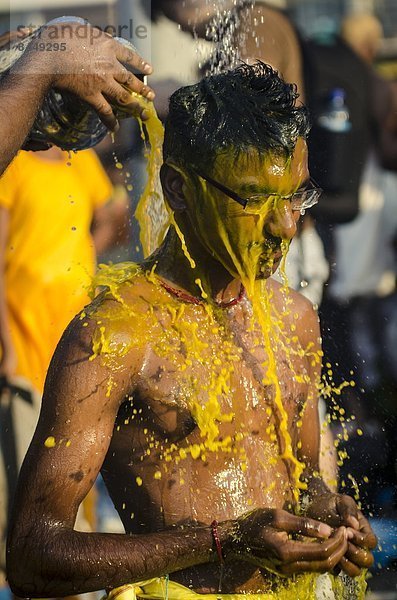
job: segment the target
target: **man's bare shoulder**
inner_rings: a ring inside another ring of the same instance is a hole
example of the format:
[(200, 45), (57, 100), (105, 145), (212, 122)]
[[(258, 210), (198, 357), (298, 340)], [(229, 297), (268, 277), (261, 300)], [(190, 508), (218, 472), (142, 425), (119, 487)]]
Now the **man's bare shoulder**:
[(136, 272), (133, 277), (114, 275), (112, 280), (110, 271), (106, 274), (107, 286), (104, 277), (98, 278), (97, 282), (102, 289), (92, 302), (87, 306), (74, 318), (65, 331), (53, 356), (47, 377), (44, 399), (46, 405), (53, 405), (56, 401), (64, 406), (81, 403), (81, 398), (91, 398), (94, 405), (107, 405), (111, 396), (113, 404), (117, 405), (127, 393), (133, 390), (150, 341), (150, 328), (155, 320), (155, 316), (151, 315), (149, 307), (155, 304), (158, 285), (154, 279), (152, 283), (144, 273)]
[(291, 288), (287, 288), (277, 280), (271, 278), (268, 283), (273, 292), (274, 301), (279, 311), (285, 310), (286, 318), (290, 318), (296, 325), (296, 330), (301, 342), (306, 344), (313, 341), (318, 344), (320, 335), (318, 314), (310, 301), (300, 293)]
[(105, 304), (109, 305), (113, 303), (115, 309), (118, 307), (120, 311), (127, 308), (133, 308), (137, 310), (153, 303), (160, 287), (159, 281), (153, 273), (146, 271), (138, 264), (134, 263), (125, 262), (112, 265), (102, 265), (94, 280), (93, 284), (100, 293), (96, 297), (91, 304), (92, 309), (90, 313), (97, 312)]
[(287, 287), (282, 283), (273, 277), (268, 280), (268, 283), (274, 294), (275, 300), (279, 303), (285, 303), (287, 296), (290, 300), (290, 302), (293, 307), (303, 312), (310, 311), (310, 312), (314, 310), (311, 302), (304, 296), (299, 292), (288, 286)]
[[(120, 361), (124, 363), (129, 349), (138, 348), (148, 338), (144, 336), (145, 324), (150, 316), (151, 310), (156, 304), (156, 299), (161, 293), (159, 285), (154, 278), (151, 282), (145, 273), (131, 267), (131, 274), (125, 267), (122, 269), (105, 268), (94, 281), (97, 292), (95, 297), (71, 322), (62, 336), (55, 355), (60, 361), (78, 361), (82, 363), (93, 360), (97, 357), (102, 359), (101, 362), (108, 363), (111, 357), (113, 366)], [(141, 344), (137, 343), (139, 332)]]

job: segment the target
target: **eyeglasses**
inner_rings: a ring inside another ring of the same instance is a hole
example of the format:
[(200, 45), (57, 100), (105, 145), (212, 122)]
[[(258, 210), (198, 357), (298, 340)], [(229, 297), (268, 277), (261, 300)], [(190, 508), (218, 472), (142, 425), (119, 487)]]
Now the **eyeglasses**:
[(292, 211), (300, 211), (302, 215), (308, 209), (317, 204), (323, 190), (315, 183), (313, 179), (310, 179), (310, 188), (298, 191), (286, 196), (271, 193), (267, 194), (254, 195), (247, 198), (242, 198), (237, 194), (222, 184), (218, 182), (194, 168), (192, 169), (198, 176), (206, 181), (211, 185), (242, 206), (245, 212), (251, 214), (259, 214), (262, 212), (267, 200), (271, 198), (284, 199), (289, 199)]

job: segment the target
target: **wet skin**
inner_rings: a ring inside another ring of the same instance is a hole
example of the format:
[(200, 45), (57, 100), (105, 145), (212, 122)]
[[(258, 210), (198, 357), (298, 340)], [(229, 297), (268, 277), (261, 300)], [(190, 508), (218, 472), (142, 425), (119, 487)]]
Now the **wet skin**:
[[(367, 523), (351, 499), (330, 494), (319, 479), (310, 475), (317, 469), (319, 432), (316, 393), (320, 365), (303, 352), (290, 355), (281, 339), (275, 336), (273, 352), (292, 444), (306, 464), (306, 475), (317, 504), (313, 506), (312, 517), (331, 522), (333, 528), (293, 515), (292, 471), (291, 462), (278, 456), (283, 443), (279, 431), (279, 417), (273, 409), (274, 386), (263, 384), (267, 356), (260, 330), (251, 331), (252, 304), (246, 296), (234, 306), (214, 309), (215, 323), (203, 306), (182, 300), (142, 274), (118, 287), (118, 301), (104, 296), (95, 301), (85, 319), (76, 318), (66, 332), (56, 352), (48, 374), (39, 424), (22, 471), (10, 539), (9, 578), (18, 594), (37, 596), (69, 594), (114, 586), (171, 573), (171, 578), (204, 593), (218, 590), (219, 568), (209, 525), (214, 518), (222, 522), (219, 529), (227, 560), (222, 592), (267, 590), (271, 577), (265, 565), (287, 575), (305, 570), (326, 572), (338, 564), (353, 572), (373, 562), (369, 549), (376, 543)], [(160, 251), (143, 266), (149, 270), (156, 262), (156, 276), (177, 288), (198, 297), (197, 276), (215, 303), (226, 302), (237, 296), (241, 286), (240, 271), (250, 286), (250, 272), (265, 278), (273, 270), (255, 269), (261, 262), (257, 255), (245, 251), (250, 228), (263, 252), (269, 253), (267, 241), (272, 240), (270, 255), (279, 261), (279, 240), (290, 240), (295, 233), (298, 215), (292, 213), (288, 201), (280, 201), (261, 219), (240, 213), (222, 193), (209, 189), (182, 169), (167, 167), (163, 172), (163, 186), (197, 267), (192, 270), (172, 230)], [(226, 170), (226, 156), (218, 158), (211, 174), (239, 194), (248, 183), (259, 191), (287, 195), (309, 180), (306, 143), (299, 139), (291, 161), (272, 156), (263, 161), (242, 159)], [(237, 355), (229, 387), (220, 400), (222, 413), (234, 413), (231, 421), (218, 424), (222, 440), (241, 432), (243, 438), (230, 444), (238, 453), (206, 452), (205, 461), (188, 456), (176, 462), (182, 451), (202, 441), (191, 406), (205, 404), (208, 400), (206, 385), (215, 370), (228, 362), (230, 355)], [(105, 534), (81, 534), (72, 530), (78, 506), (91, 487), (100, 468), (125, 528), (132, 536)], [(305, 298), (291, 292), (293, 308), (283, 321), (287, 330), (294, 330), (296, 348), (319, 350), (319, 329), (316, 315)], [(110, 343), (127, 349), (126, 353), (114, 353), (109, 362), (99, 356), (90, 361), (98, 319), (110, 336)], [(190, 353), (191, 365), (186, 364), (186, 342), (181, 341), (181, 331), (188, 337), (196, 325), (199, 354)], [(268, 280), (274, 308), (281, 313), (286, 301), (278, 283)], [(293, 540), (289, 534), (304, 534), (318, 539), (309, 544)], [(184, 313), (180, 330), (175, 319), (182, 304)], [(55, 437), (55, 447), (47, 448), (44, 443), (49, 436)], [(215, 349), (219, 367), (210, 367)], [(295, 373), (308, 375), (303, 382), (296, 381)], [(242, 450), (247, 457), (245, 470), (241, 467)]]

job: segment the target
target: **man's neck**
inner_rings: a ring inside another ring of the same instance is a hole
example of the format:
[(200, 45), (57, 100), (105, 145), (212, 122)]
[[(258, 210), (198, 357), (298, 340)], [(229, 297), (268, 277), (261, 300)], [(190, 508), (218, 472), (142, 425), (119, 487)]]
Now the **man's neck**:
[[(147, 259), (143, 266), (150, 269), (156, 263), (155, 274), (176, 290), (181, 290), (193, 298), (202, 299), (206, 295), (216, 303), (220, 305), (227, 305), (241, 294), (241, 281), (233, 276), (212, 256), (206, 251), (197, 239), (188, 244), (189, 257), (184, 253), (181, 242), (174, 228), (171, 227), (162, 245), (157, 252)], [(193, 259), (194, 266), (190, 263)]]

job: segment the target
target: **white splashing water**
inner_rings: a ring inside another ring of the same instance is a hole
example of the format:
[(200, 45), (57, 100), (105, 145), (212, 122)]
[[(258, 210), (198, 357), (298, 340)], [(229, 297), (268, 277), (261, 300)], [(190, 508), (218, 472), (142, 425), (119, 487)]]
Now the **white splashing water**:
[(234, 0), (231, 6), (230, 0), (222, 0), (215, 2), (212, 0), (206, 0), (207, 5), (212, 11), (215, 7), (215, 13), (213, 17), (207, 25), (206, 34), (207, 39), (213, 42), (215, 48), (212, 54), (206, 71), (206, 75), (219, 73), (225, 70), (233, 68), (239, 63), (244, 50), (248, 33), (251, 29), (250, 25), (251, 17), (255, 4), (255, 0)]

